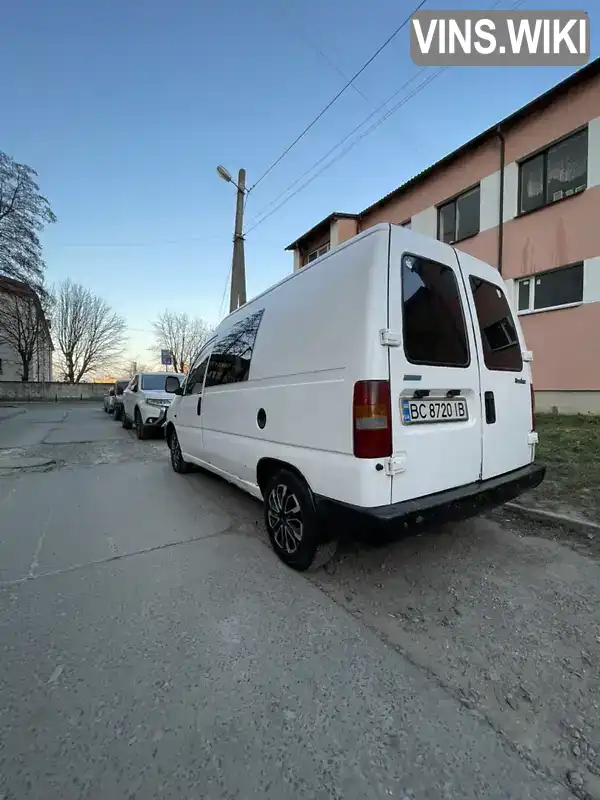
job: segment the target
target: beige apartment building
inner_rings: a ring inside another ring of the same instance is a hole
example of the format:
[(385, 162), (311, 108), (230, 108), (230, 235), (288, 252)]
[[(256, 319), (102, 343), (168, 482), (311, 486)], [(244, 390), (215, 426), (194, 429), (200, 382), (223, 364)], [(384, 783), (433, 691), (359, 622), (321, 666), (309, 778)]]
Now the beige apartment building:
[(534, 352), (533, 372), (538, 408), (566, 411), (600, 411), (600, 59), (596, 60), (359, 213), (333, 213), (286, 248), (294, 253), (294, 269), (299, 269), (363, 230), (383, 221), (401, 224), (451, 244), (499, 268), (519, 316), (530, 349)]
[(0, 276), (0, 382), (24, 381), (22, 360), (19, 352), (19, 348), (29, 352), (31, 356), (27, 381), (48, 382), (52, 381), (52, 354), (54, 350), (51, 337), (49, 321), (45, 315), (37, 293), (28, 285), (19, 281)]

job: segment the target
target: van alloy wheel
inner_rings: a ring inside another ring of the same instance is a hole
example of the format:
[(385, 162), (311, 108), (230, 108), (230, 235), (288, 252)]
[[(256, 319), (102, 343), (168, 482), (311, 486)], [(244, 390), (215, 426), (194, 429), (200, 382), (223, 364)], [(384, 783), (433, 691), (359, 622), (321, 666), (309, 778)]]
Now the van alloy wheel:
[(299, 544), (302, 540), (304, 526), (301, 506), (295, 494), (289, 491), (285, 484), (278, 484), (269, 492), (267, 513), (270, 527), (273, 533), (274, 542), (283, 550), (292, 555), (297, 551)]
[(337, 543), (330, 533), (323, 530), (315, 508), (313, 495), (306, 481), (297, 473), (283, 467), (270, 476), (261, 487), (264, 499), (264, 520), (271, 544), (276, 554), (287, 566), (299, 571), (317, 569), (325, 564), (335, 553)]

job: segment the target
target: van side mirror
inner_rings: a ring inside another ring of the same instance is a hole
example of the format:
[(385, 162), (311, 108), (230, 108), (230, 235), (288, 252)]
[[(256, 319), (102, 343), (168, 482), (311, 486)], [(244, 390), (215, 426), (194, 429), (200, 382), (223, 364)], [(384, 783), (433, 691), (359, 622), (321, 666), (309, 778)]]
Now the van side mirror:
[(178, 376), (168, 376), (165, 380), (165, 391), (169, 393), (181, 394), (180, 382)]

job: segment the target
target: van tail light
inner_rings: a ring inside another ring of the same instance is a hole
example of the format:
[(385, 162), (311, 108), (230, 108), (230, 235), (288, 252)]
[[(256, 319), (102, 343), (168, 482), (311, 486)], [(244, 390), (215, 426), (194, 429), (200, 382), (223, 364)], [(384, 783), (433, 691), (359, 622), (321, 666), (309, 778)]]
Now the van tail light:
[(392, 456), (392, 434), (390, 388), (389, 381), (376, 380), (374, 381), (360, 381), (355, 384), (353, 398), (353, 444), (354, 456), (358, 458), (382, 458)]
[(530, 430), (535, 431), (535, 394), (533, 385), (531, 382), (530, 386), (531, 402), (531, 422), (532, 426)]

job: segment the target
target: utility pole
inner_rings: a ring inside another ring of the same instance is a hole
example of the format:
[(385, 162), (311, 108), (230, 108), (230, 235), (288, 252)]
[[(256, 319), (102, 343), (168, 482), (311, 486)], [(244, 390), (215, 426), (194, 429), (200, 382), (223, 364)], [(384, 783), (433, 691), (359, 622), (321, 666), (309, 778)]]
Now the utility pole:
[(244, 169), (240, 169), (238, 175), (236, 208), (231, 277), (230, 300), (230, 313), (246, 303), (245, 259), (243, 229), (243, 218), (245, 198), (245, 187), (246, 173)]
[(217, 173), (221, 179), (236, 186), (237, 191), (235, 225), (233, 243), (230, 292), (230, 313), (246, 303), (245, 255), (244, 250), (243, 221), (244, 208), (247, 191), (245, 186), (246, 178), (246, 173), (244, 169), (240, 169), (238, 173), (238, 181), (236, 185), (231, 174), (220, 164), (217, 168)]

